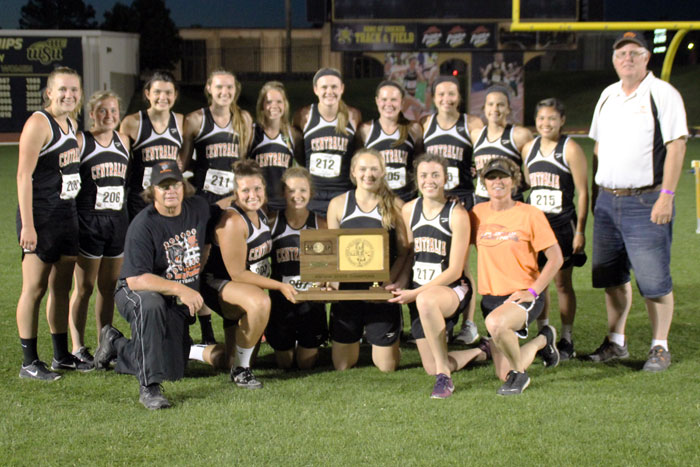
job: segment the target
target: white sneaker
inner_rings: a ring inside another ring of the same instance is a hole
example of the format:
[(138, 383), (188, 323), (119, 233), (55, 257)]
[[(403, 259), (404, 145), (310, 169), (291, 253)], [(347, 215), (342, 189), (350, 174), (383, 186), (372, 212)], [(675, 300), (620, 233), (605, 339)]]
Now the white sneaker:
[(470, 345), (476, 342), (480, 337), (475, 323), (469, 320), (466, 320), (457, 336), (454, 338), (453, 342), (459, 344), (466, 345)]

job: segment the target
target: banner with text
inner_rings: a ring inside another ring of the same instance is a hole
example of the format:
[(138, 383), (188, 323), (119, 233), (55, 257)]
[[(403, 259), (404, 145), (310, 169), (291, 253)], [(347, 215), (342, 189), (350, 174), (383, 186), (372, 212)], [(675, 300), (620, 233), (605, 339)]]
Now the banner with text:
[(470, 51), (494, 49), (496, 43), (495, 38), (495, 25), (486, 23), (482, 24), (475, 23), (463, 24), (418, 24), (414, 23), (394, 24), (342, 24), (334, 23), (332, 27), (332, 51), (387, 51), (448, 50)]
[(67, 66), (74, 69), (82, 76), (82, 52), (81, 37), (48, 37), (3, 35), (0, 31), (0, 132), (19, 133), (31, 113), (42, 108), (42, 93), (49, 73), (58, 66)]

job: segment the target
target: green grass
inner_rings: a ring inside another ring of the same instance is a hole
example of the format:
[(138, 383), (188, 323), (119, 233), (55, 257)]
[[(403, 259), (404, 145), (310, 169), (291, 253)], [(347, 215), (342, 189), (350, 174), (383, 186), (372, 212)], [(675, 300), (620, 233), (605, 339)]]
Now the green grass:
[[(276, 370), (268, 345), (262, 345), (256, 373), (266, 385), (262, 391), (241, 391), (228, 382), (228, 375), (194, 362), (184, 380), (164, 385), (167, 397), (175, 404), (171, 410), (149, 413), (138, 402), (138, 385), (134, 377), (102, 372), (68, 374), (52, 384), (18, 379), (21, 356), (15, 323), (15, 309), (20, 290), (20, 254), (14, 229), (16, 146), (0, 147), (0, 215), (7, 220), (0, 227), (0, 320), (0, 398), (4, 406), (0, 411), (0, 463), (10, 465), (77, 464), (81, 465), (155, 463), (162, 465), (274, 464), (279, 465), (356, 465), (361, 463), (389, 465), (539, 464), (558, 465), (699, 465), (700, 400), (697, 395), (700, 370), (700, 343), (698, 339), (700, 288), (697, 254), (700, 237), (695, 232), (694, 181), (686, 169), (678, 187), (672, 264), (677, 306), (670, 341), (674, 364), (662, 375), (640, 372), (650, 341), (650, 326), (641, 299), (636, 291), (627, 330), (631, 359), (623, 363), (599, 365), (576, 361), (566, 362), (556, 369), (545, 370), (539, 362), (531, 367), (532, 386), (520, 397), (505, 398), (495, 395), (499, 384), (489, 364), (455, 373), (456, 394), (445, 402), (428, 398), (434, 379), (423, 372), (415, 347), (404, 346), (400, 371), (385, 376), (372, 367), (367, 349), (363, 347), (360, 367), (343, 373), (331, 372), (330, 349), (323, 349), (319, 370), (305, 372)], [(585, 354), (598, 346), (606, 331), (603, 293), (591, 289), (589, 264), (573, 274), (580, 306), (574, 334), (578, 351)], [(42, 306), (39, 328), (39, 355), (51, 359), (51, 344)], [(686, 165), (700, 157), (700, 141), (690, 141)], [(95, 330), (89, 324), (86, 341), (94, 346)], [(222, 338), (220, 318), (213, 318), (218, 338)], [(117, 316), (115, 326), (126, 331), (126, 323)], [(591, 225), (589, 221), (587, 250), (590, 258)], [(483, 320), (477, 312), (477, 326), (484, 332)], [(192, 327), (193, 338), (199, 338), (198, 325)], [(558, 327), (556, 312), (551, 321)], [(591, 144), (583, 142), (588, 154)]]

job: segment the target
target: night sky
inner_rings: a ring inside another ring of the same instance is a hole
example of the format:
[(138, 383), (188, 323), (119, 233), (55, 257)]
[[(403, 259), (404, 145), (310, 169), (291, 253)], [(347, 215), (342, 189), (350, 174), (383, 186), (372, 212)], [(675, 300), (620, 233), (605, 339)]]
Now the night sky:
[[(284, 0), (165, 0), (166, 5), (170, 9), (171, 17), (177, 26), (182, 28), (194, 26), (209, 27), (272, 27), (283, 28), (285, 25)], [(26, 4), (28, 0), (2, 0), (3, 13), (0, 17), (0, 26), (4, 29), (18, 29), (22, 6)], [(297, 28), (310, 27), (306, 20), (306, 0), (292, 0), (292, 19), (293, 27)], [(96, 12), (95, 18), (99, 24), (104, 20), (104, 12), (112, 7), (117, 0), (84, 0), (86, 4), (92, 5)], [(131, 4), (131, 0), (120, 0), (124, 4)]]

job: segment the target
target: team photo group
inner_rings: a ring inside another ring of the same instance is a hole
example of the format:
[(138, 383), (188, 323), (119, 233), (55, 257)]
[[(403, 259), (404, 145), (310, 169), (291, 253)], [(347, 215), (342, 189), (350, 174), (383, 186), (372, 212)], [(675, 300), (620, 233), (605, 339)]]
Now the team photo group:
[[(19, 377), (54, 382), (65, 372), (109, 369), (138, 378), (140, 402), (150, 410), (170, 407), (160, 383), (183, 378), (188, 360), (198, 360), (230, 373), (231, 384), (252, 390), (264, 387), (253, 371), (261, 339), (270, 344), (278, 368), (313, 369), (327, 341), (335, 371), (355, 367), (366, 342), (373, 364), (383, 373), (399, 369), (402, 338), (416, 345), (424, 371), (434, 380), (431, 398), (448, 398), (455, 389), (451, 374), (476, 362), (491, 362), (499, 382), (493, 386), (501, 396), (521, 394), (531, 382), (527, 369), (538, 357), (548, 369), (577, 356), (594, 363), (629, 358), (625, 328), (633, 297), (631, 271), (648, 312), (652, 337), (643, 370), (658, 373), (671, 365), (668, 337), (674, 309), (670, 264), (675, 191), (683, 166), (688, 131), (683, 101), (677, 90), (648, 71), (649, 47), (641, 34), (627, 31), (616, 39), (610, 58), (619, 80), (604, 89), (593, 113), (589, 136), (596, 144), (589, 156), (565, 131), (566, 105), (554, 96), (535, 104), (535, 133), (511, 120), (511, 87), (495, 84), (487, 89), (482, 117), (461, 112), (460, 82), (453, 76), (436, 76), (430, 90), (434, 111), (413, 122), (401, 113), (406, 91), (397, 81), (382, 81), (375, 90), (377, 119), (364, 121), (359, 111), (342, 100), (346, 84), (336, 68), (320, 68), (310, 84), (319, 100), (292, 113), (283, 82), (269, 81), (260, 89), (254, 116), (237, 105), (242, 83), (229, 70), (212, 71), (204, 88), (209, 105), (184, 115), (173, 111), (179, 88), (170, 72), (155, 72), (143, 86), (147, 109), (126, 116), (120, 96), (106, 89), (84, 97), (80, 75), (70, 68), (58, 67), (48, 76), (44, 109), (29, 116), (19, 137), (17, 235), (22, 252), (22, 289), (16, 312), (22, 355)], [(393, 297), (385, 301), (339, 301), (330, 303), (297, 300), (297, 295), (313, 286), (328, 290), (366, 289), (370, 284), (305, 282), (300, 274), (300, 231), (307, 229), (368, 229), (385, 229), (389, 236), (390, 279), (380, 285)], [(593, 285), (605, 297), (608, 331), (599, 347), (584, 355), (575, 348), (576, 295), (572, 279), (573, 267), (590, 267)], [(40, 359), (36, 344), (43, 297), (54, 351), (50, 365)], [(550, 284), (557, 295), (562, 328), (550, 326)], [(85, 333), (93, 291), (97, 342), (86, 342)], [(587, 213), (593, 216), (592, 258), (585, 257)], [(129, 338), (113, 325), (114, 307), (130, 326)], [(223, 319), (223, 342), (217, 342), (212, 324), (212, 311)], [(78, 131), (77, 120), (85, 97), (89, 131)], [(481, 309), (485, 330), (480, 336), (475, 321), (477, 304)], [(201, 342), (191, 340), (189, 326), (199, 322)], [(403, 304), (408, 307), (410, 333), (404, 331)], [(476, 270), (470, 270), (469, 255), (476, 255)]]

